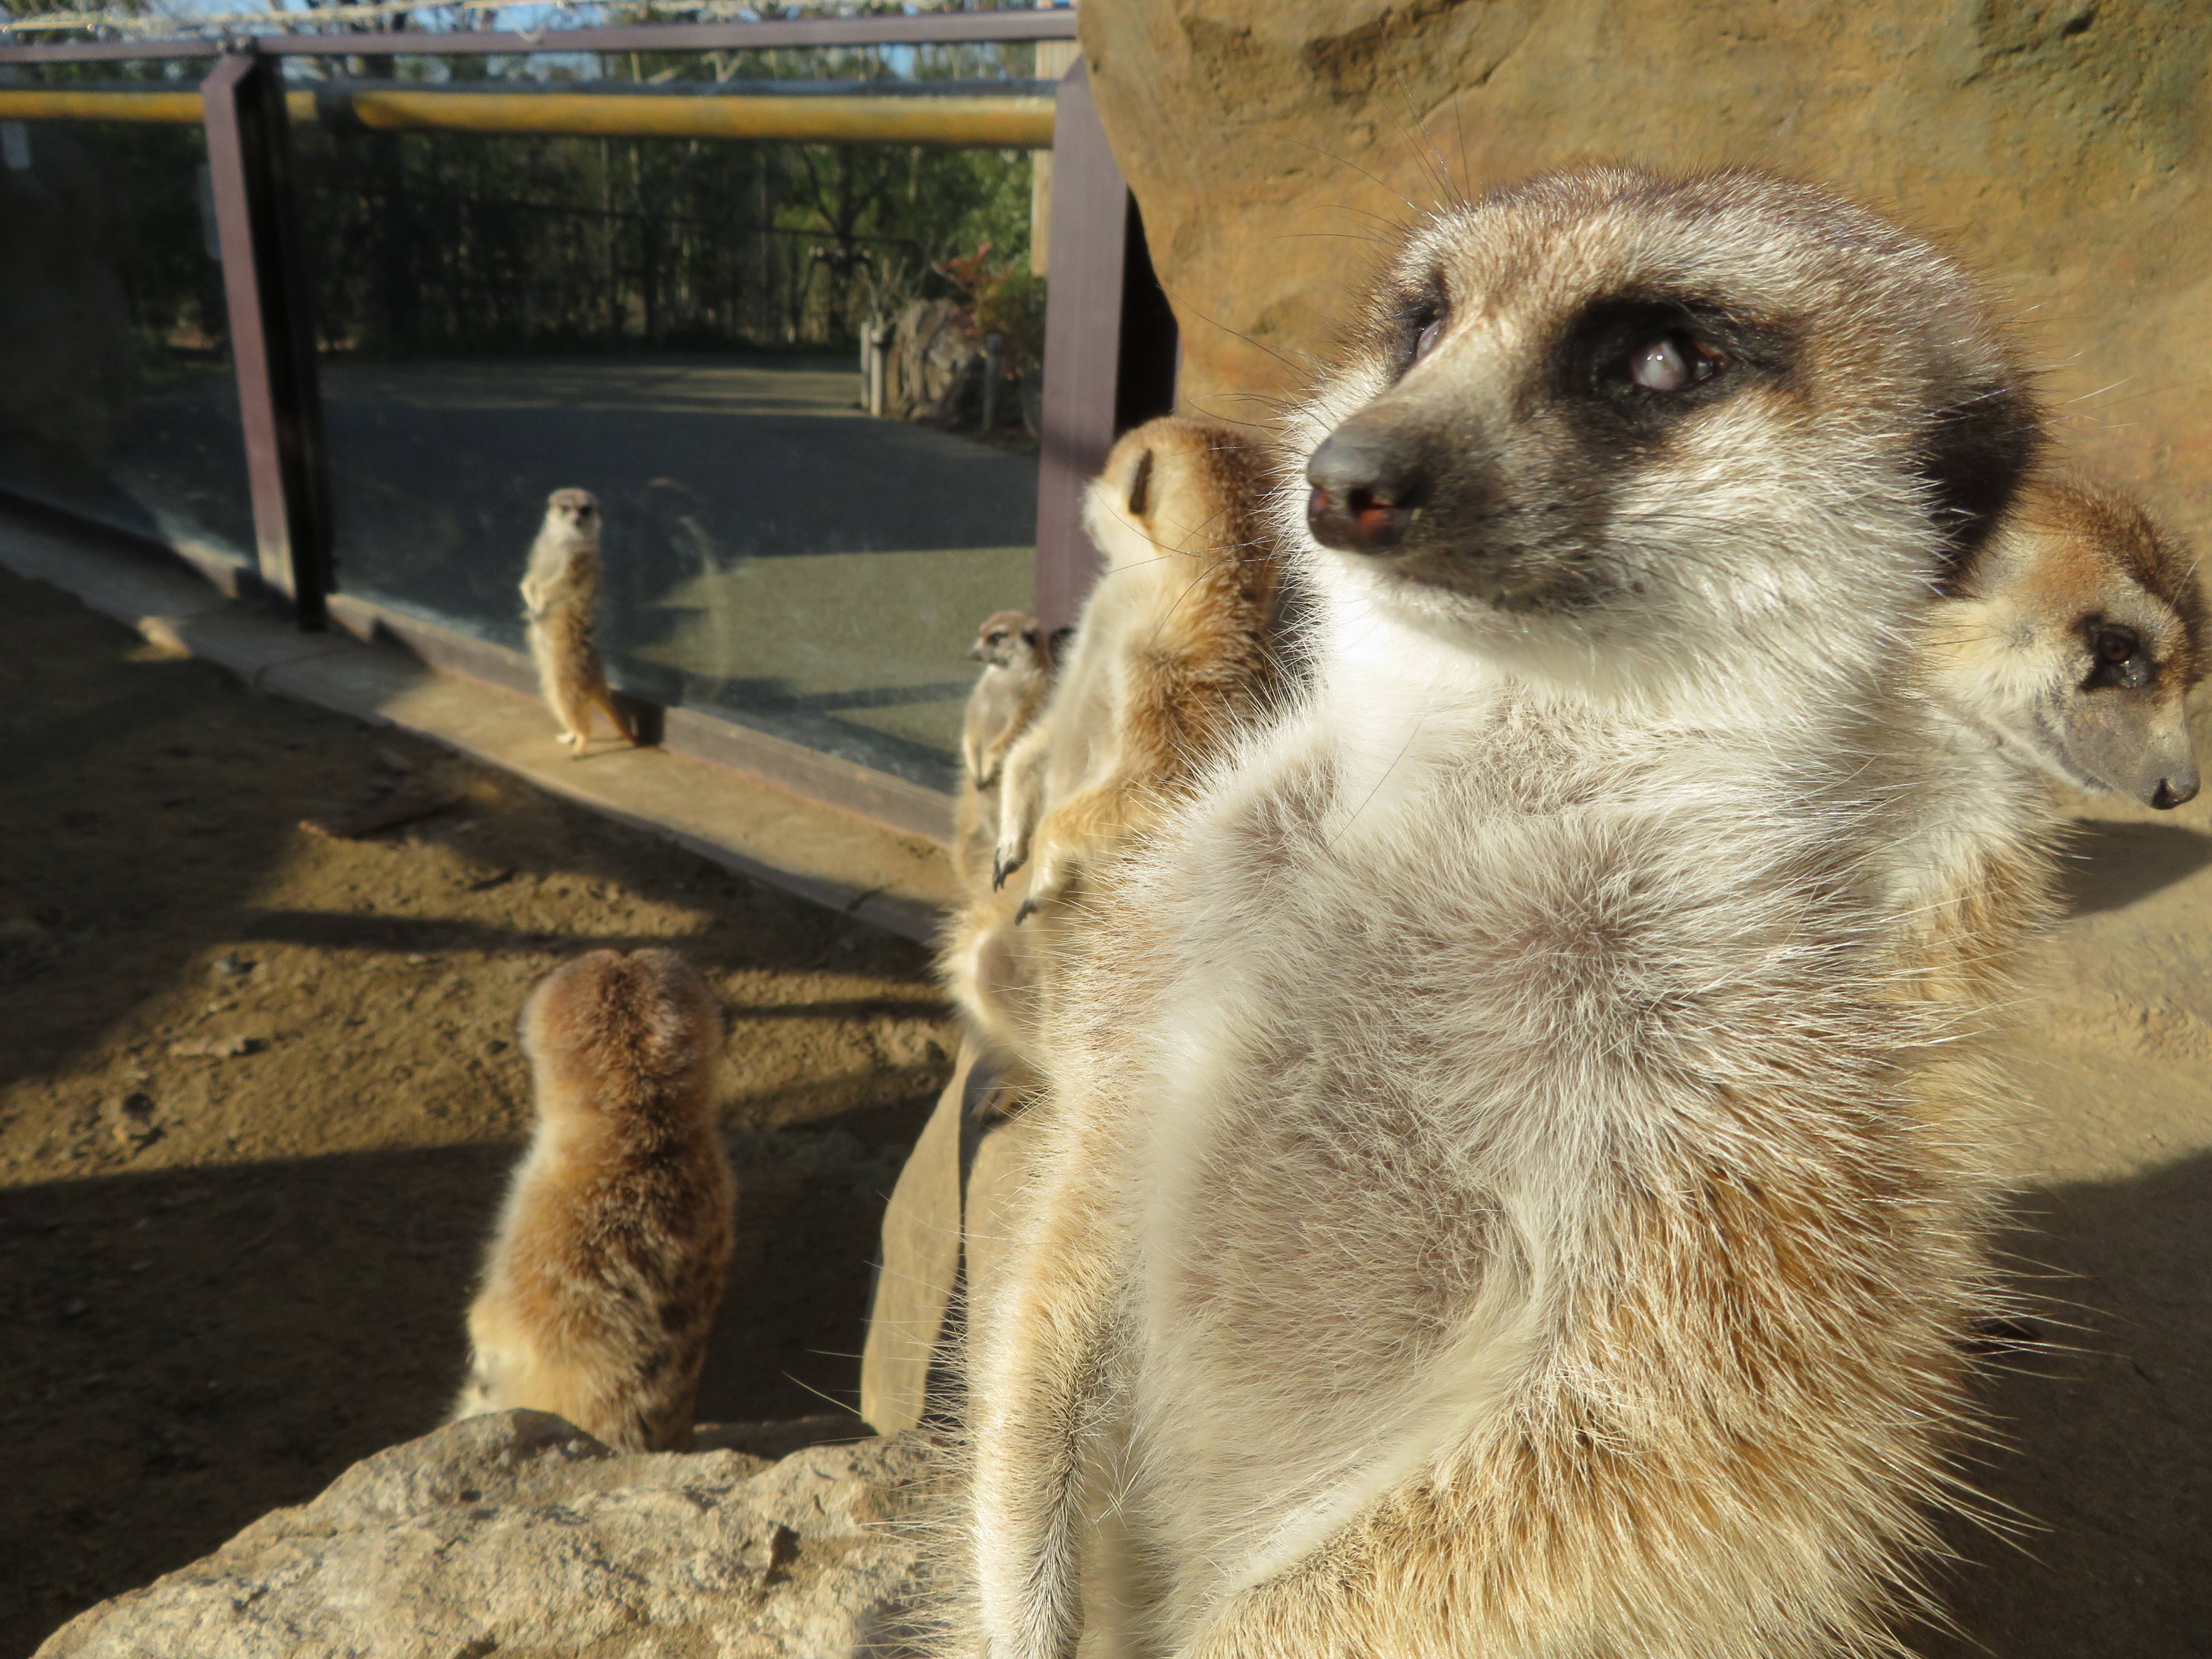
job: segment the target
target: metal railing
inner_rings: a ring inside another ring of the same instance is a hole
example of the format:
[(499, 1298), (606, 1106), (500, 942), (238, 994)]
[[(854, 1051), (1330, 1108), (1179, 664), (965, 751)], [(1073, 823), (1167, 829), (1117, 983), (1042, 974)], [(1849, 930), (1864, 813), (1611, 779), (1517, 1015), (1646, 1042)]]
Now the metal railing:
[[(655, 92), (487, 91), (353, 82), (302, 89), (279, 74), (282, 58), (673, 51), (1066, 40), (1076, 32), (1072, 10), (574, 28), (531, 37), (496, 32), (416, 32), (0, 46), (0, 63), (52, 64), (213, 57), (199, 89), (0, 87), (0, 119), (197, 121), (204, 126), (242, 427), (260, 586), (307, 629), (324, 625), (333, 589), (331, 513), (314, 350), (289, 180), (289, 124), (312, 119), (326, 129), (950, 144), (1050, 150), (1053, 171), (1037, 498), (1035, 609), (1048, 627), (1071, 621), (1094, 574), (1095, 556), (1079, 523), (1082, 493), (1121, 429), (1172, 405), (1176, 346), (1172, 321), (1153, 279), (1133, 198), (1114, 162), (1079, 58), (1048, 98), (1024, 82), (1006, 94), (936, 95)], [(881, 817), (882, 789), (832, 767), (781, 781)], [(736, 727), (708, 733), (698, 746), (724, 760), (746, 739)], [(669, 738), (710, 724), (696, 718), (669, 722)], [(392, 629), (420, 643), (421, 623)]]

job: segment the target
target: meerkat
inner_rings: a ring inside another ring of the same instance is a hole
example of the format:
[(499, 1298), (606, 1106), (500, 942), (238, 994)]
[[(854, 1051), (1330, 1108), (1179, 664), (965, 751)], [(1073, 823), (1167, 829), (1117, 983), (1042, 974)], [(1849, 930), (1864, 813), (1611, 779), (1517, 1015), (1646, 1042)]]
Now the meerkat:
[(1310, 683), (1289, 712), (1119, 866), (1041, 1055), (1049, 1097), (1024, 1235), (976, 1324), (969, 1370), (973, 1610), (991, 1659), (1167, 1651), (1194, 1659), (1479, 1654), (1488, 1659), (1795, 1659), (1888, 1652), (1953, 1482), (1946, 1437), (1969, 1419), (1963, 1340), (1992, 1295), (1984, 1240), (1996, 1181), (1973, 1127), (1990, 1062), (1961, 1058), (1968, 1010), (1895, 997), (1901, 898), (1879, 876), (1899, 805), (1943, 789), (1948, 757), (1930, 705), (1895, 663), (1943, 584), (1970, 570), (2036, 456), (2043, 428), (2016, 354), (1971, 281), (1931, 247), (1827, 192), (1742, 171), (1674, 179), (1612, 168), (1544, 179), (1429, 218), (1393, 260), (1339, 362), (1288, 421), (1276, 526), (1311, 610)]
[(1035, 617), (1018, 611), (1001, 611), (985, 620), (968, 655), (985, 665), (970, 696), (964, 719), (962, 749), (963, 766), (956, 812), (956, 866), (972, 897), (987, 889), (996, 841), (999, 778), (1008, 750), (1030, 724), (1048, 691), (1054, 661), (1050, 644)]
[(2205, 603), (2190, 551), (2137, 503), (2110, 487), (2081, 478), (2053, 478), (2029, 487), (1955, 597), (1932, 618), (1935, 690), (2004, 754), (2085, 792), (2129, 796), (2160, 811), (2193, 799), (2201, 785), (2184, 702), (2206, 672)]
[(519, 1028), (536, 1084), (537, 1123), (531, 1146), (516, 1170), (467, 1322), (473, 1361), (454, 1419), (515, 1407), (553, 1412), (620, 1450), (678, 1450), (689, 1444), (696, 1393), (734, 1239), (735, 1181), (712, 1113), (720, 1035), (719, 1006), (705, 981), (672, 950), (648, 949), (629, 953), (597, 950), (555, 970), (528, 999)]
[(580, 759), (587, 743), (592, 709), (602, 710), (623, 740), (635, 743), (635, 733), (613, 699), (596, 642), (602, 521), (599, 504), (589, 490), (563, 488), (552, 492), (521, 583), (529, 647), (544, 700), (562, 727), (560, 739)]
[(1951, 763), (1945, 788), (1902, 807), (1889, 866), (1913, 969), (1899, 990), (1923, 997), (1972, 996), (2016, 976), (2015, 943), (2036, 936), (2056, 908), (2051, 852), (2064, 828), (2050, 780), (2169, 811), (2197, 795), (2200, 778), (2184, 703), (2206, 671), (2205, 604), (2188, 550), (2140, 506), (2110, 486), (2073, 477), (2033, 477), (1972, 563), (1929, 611), (1912, 647), (1913, 678), (1928, 694)]
[[(1280, 567), (1261, 520), (1271, 478), (1266, 452), (1236, 428), (1170, 415), (1125, 434), (1085, 495), (1084, 523), (1105, 562), (1042, 709), (1008, 755), (1001, 785), (992, 895), (978, 896), (957, 918), (941, 962), (955, 1001), (1003, 1058), (1019, 1061), (1030, 1031), (1046, 1018), (1055, 965), (1083, 946), (1086, 908), (1072, 885), (1168, 810), (1272, 702), (1279, 678), (1273, 628)], [(1001, 893), (1007, 876), (1027, 866), (1027, 881)]]
[(1266, 700), (1277, 671), (1268, 629), (1280, 568), (1259, 521), (1269, 481), (1266, 453), (1242, 431), (1216, 422), (1168, 415), (1134, 429), (1119, 440), (1084, 498), (1084, 523), (1105, 566), (1079, 617), (1073, 648), (1043, 711), (1007, 758), (994, 878), (997, 884), (1034, 859), (1027, 899), (1033, 908), (1055, 898), (1085, 862), (1146, 824)]

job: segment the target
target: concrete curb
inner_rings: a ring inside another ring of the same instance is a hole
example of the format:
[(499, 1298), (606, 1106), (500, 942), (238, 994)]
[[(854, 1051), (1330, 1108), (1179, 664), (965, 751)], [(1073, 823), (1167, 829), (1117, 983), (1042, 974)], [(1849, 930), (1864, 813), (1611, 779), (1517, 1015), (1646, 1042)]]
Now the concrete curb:
[(654, 750), (604, 750), (572, 761), (535, 700), (335, 631), (308, 635), (226, 599), (194, 576), (82, 535), (0, 513), (0, 568), (58, 587), (165, 649), (185, 653), (228, 669), (257, 690), (304, 701), (371, 724), (404, 729), (726, 867), (910, 939), (930, 943), (957, 890), (948, 854), (934, 842), (774, 787), (706, 761)]

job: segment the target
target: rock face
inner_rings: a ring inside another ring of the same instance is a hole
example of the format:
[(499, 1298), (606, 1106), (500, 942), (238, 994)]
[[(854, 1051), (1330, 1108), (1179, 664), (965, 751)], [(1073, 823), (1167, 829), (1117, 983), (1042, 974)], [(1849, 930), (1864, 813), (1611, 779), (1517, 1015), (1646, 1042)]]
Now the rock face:
[(434, 1659), (492, 1654), (744, 1656), (744, 1659), (832, 1659), (882, 1651), (916, 1590), (919, 1549), (899, 1520), (911, 1511), (927, 1468), (926, 1448), (910, 1438), (810, 1448), (775, 1464), (734, 1451), (623, 1455), (550, 1414), (520, 1411), (468, 1420), (364, 1460), (308, 1504), (266, 1515), (210, 1557), (80, 1615), (40, 1649), (40, 1659), (294, 1659), (311, 1654)]
[(1304, 354), (1324, 351), (1368, 264), (1409, 210), (1565, 165), (1614, 160), (1671, 170), (1746, 163), (1832, 183), (1935, 235), (1988, 275), (2027, 327), (2072, 455), (2138, 486), (2194, 534), (2212, 524), (2212, 217), (2203, 204), (2212, 134), (2202, 112), (2212, 44), (2212, 8), (2134, 0), (1084, 0), (1081, 33), (1103, 120), (1141, 208), (1153, 259), (1182, 325), (1185, 404), (1238, 419), (1265, 416), (1244, 394), (1280, 392), (1301, 378)]

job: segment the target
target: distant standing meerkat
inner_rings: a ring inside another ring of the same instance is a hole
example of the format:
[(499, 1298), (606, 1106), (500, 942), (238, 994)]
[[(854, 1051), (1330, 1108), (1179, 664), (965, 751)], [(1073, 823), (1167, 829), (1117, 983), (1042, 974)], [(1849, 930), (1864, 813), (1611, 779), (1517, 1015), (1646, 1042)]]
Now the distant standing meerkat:
[(688, 1445), (702, 1367), (733, 1243), (735, 1181), (714, 1122), (713, 1094), (721, 1036), (719, 1006), (705, 981), (674, 951), (592, 951), (558, 969), (532, 993), (520, 1020), (521, 1042), (532, 1064), (538, 1118), (532, 1144), (516, 1171), (468, 1321), (473, 1364), (454, 1419), (515, 1407), (553, 1412), (621, 1450), (673, 1450)]
[(956, 812), (956, 866), (970, 895), (987, 890), (997, 834), (999, 781), (1007, 752), (1032, 721), (1049, 690), (1054, 665), (1053, 651), (1035, 617), (1011, 609), (995, 613), (983, 623), (968, 655), (985, 665), (969, 696), (963, 723), (962, 777)]
[(529, 647), (545, 702), (561, 725), (561, 738), (580, 759), (588, 739), (592, 712), (601, 709), (624, 740), (635, 743), (635, 734), (613, 699), (596, 641), (600, 570), (601, 513), (592, 492), (574, 488), (552, 491), (521, 585)]
[(1896, 994), (1906, 897), (1880, 877), (1900, 804), (1941, 793), (1951, 760), (1936, 710), (1897, 661), (1943, 582), (1971, 570), (2035, 458), (2042, 425), (2017, 354), (1970, 280), (1929, 246), (1827, 192), (1741, 171), (1677, 180), (1612, 168), (1547, 178), (1435, 216), (1410, 234), (1335, 365), (1289, 420), (1276, 526), (1311, 605), (1310, 684), (1285, 717), (1118, 866), (1041, 1055), (1048, 1099), (1025, 1231), (976, 1322), (969, 1370), (974, 1612), (991, 1659), (1065, 1659), (1077, 1650), (1212, 1659), (1812, 1659), (1896, 1651), (1891, 1617), (1917, 1602), (1953, 1430), (1970, 1419), (1965, 1342), (1993, 1293), (1984, 1242), (1997, 1184), (1974, 1113), (1996, 1085), (1952, 1039), (1994, 1018), (1994, 994), (1960, 1010)]

